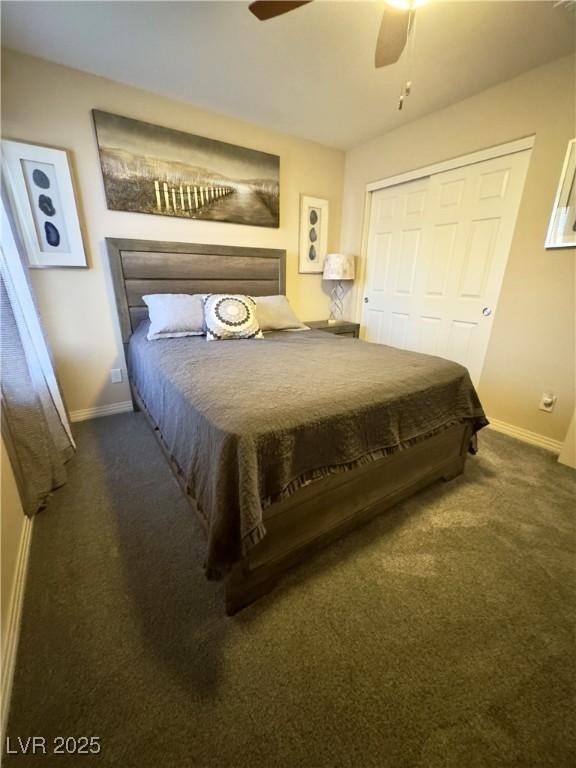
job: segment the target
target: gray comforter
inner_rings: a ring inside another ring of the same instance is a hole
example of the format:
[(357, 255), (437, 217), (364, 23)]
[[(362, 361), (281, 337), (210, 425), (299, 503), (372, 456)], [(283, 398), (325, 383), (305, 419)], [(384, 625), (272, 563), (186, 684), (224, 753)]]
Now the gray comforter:
[(447, 360), (320, 332), (274, 333), (261, 340), (207, 342), (204, 336), (147, 342), (147, 320), (134, 332), (129, 344), (129, 365), (133, 383), (183, 476), (208, 530), (207, 574), (215, 578), (264, 537), (263, 509), (313, 480), (354, 467), (410, 445), (459, 422), (470, 421), (475, 432), (488, 423), (466, 369)]

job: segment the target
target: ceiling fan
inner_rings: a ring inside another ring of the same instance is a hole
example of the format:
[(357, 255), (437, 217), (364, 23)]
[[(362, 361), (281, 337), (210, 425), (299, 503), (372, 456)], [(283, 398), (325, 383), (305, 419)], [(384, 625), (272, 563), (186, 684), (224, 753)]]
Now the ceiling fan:
[[(375, 51), (375, 67), (380, 68), (390, 65), (398, 61), (405, 47), (412, 28), (414, 10), (431, 0), (385, 0), (387, 6), (384, 9)], [(260, 21), (265, 21), (293, 10), (310, 3), (313, 0), (256, 0), (249, 5), (250, 10)]]

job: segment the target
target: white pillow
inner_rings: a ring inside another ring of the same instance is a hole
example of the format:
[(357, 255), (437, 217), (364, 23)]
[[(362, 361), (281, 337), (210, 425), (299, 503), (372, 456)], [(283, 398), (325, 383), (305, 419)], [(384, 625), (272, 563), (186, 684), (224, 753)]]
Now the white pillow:
[(207, 340), (223, 340), (263, 338), (257, 319), (255, 302), (253, 298), (245, 295), (227, 294), (209, 294), (204, 301), (204, 319)]
[(203, 295), (173, 294), (153, 294), (143, 296), (143, 300), (148, 307), (149, 312), (150, 324), (147, 336), (147, 340), (156, 340), (166, 338), (175, 338), (189, 336), (203, 336)]
[(297, 317), (291, 307), (285, 295), (273, 295), (269, 296), (255, 297), (256, 307), (256, 312), (260, 326), (263, 331), (280, 330), (308, 330), (308, 326), (304, 325)]

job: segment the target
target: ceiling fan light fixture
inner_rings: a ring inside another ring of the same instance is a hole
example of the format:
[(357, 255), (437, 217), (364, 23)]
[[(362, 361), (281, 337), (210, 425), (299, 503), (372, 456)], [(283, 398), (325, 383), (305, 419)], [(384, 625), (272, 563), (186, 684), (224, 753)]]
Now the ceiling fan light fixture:
[(394, 8), (405, 11), (414, 10), (432, 1), (430, 0), (384, 0), (386, 4)]

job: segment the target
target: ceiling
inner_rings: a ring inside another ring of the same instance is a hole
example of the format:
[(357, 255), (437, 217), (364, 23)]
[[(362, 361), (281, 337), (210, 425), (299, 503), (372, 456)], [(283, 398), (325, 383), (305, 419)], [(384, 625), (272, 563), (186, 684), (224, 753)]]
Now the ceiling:
[(402, 113), (396, 109), (400, 88), (406, 78), (406, 54), (395, 65), (376, 71), (373, 59), (382, 8), (381, 2), (322, 0), (267, 22), (259, 22), (247, 9), (248, 2), (137, 2), (80, 2), (2, 2), (2, 43), (7, 47), (301, 137), (345, 149), (575, 50), (576, 14), (549, 2), (523, 2), (471, 1), (433, 2), (417, 11), (412, 79), (414, 88)]

